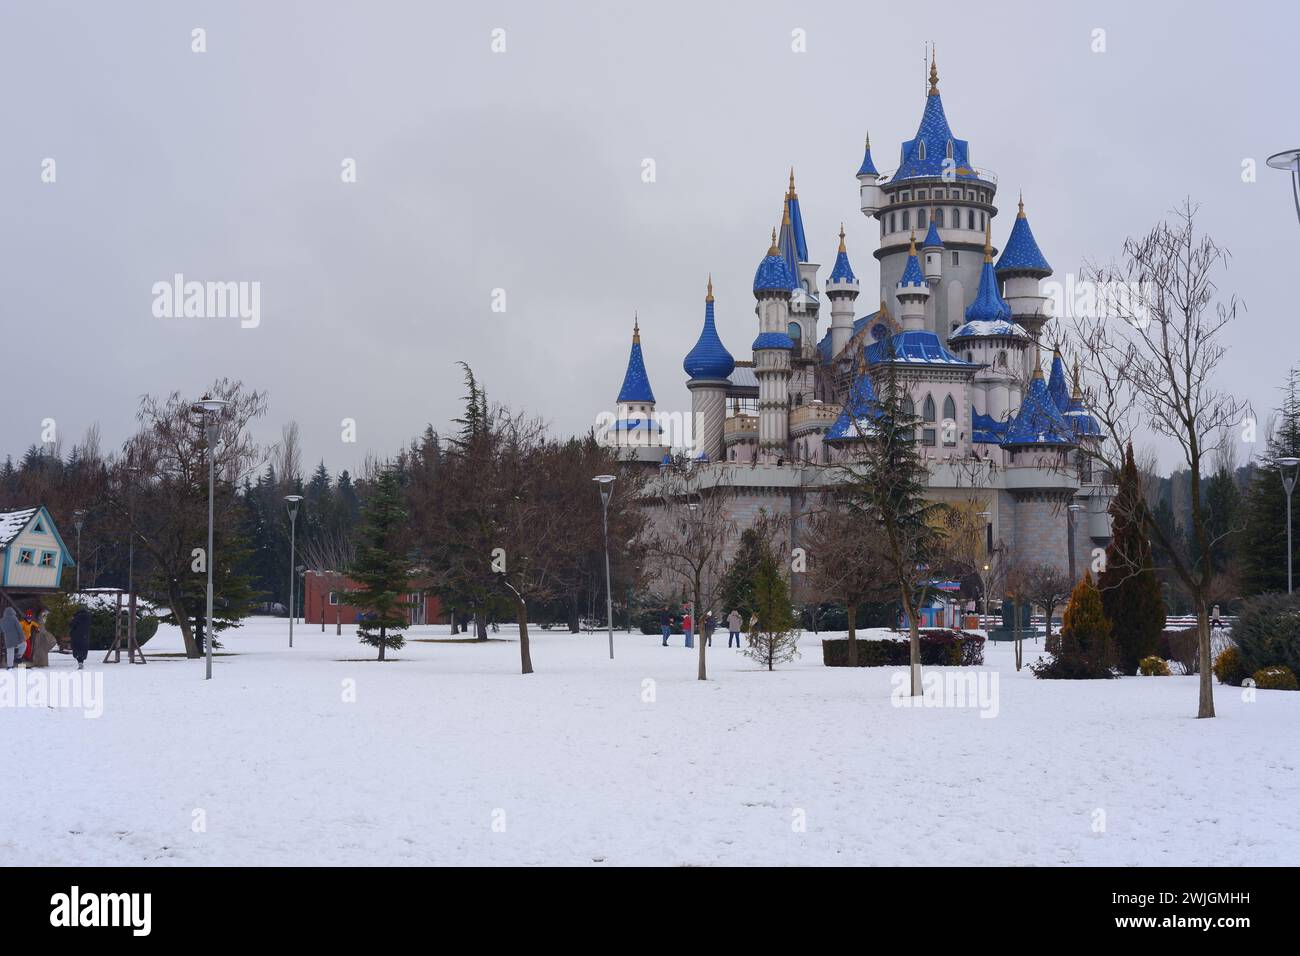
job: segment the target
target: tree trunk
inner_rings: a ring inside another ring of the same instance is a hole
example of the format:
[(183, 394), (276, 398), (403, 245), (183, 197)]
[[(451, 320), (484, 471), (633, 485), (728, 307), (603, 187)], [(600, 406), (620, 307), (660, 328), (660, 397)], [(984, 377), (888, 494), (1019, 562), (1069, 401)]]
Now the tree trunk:
[(386, 639), (385, 628), (381, 624), (378, 658), (379, 661), (385, 661), (385, 647)]
[(521, 673), (526, 675), (533, 673), (533, 667), (531, 661), (527, 621), (527, 609), (525, 601), (521, 598), (517, 598), (517, 612), (519, 628), (521, 663)]
[(1197, 594), (1196, 603), (1198, 638), (1199, 674), (1199, 691), (1198, 718), (1215, 718), (1213, 697), (1211, 647), (1208, 611), (1208, 602), (1201, 596)]
[(910, 638), (910, 674), (911, 696), (921, 696), (922, 692), (921, 685), (922, 678), (920, 656), (919, 631), (919, 625), (914, 611), (909, 600), (904, 598), (904, 607), (909, 626)]
[[(483, 611), (477, 611), (474, 615), (474, 620), (476, 632), (476, 639), (480, 641), (487, 641), (486, 616)], [(521, 627), (523, 626), (523, 622), (521, 622)]]
[(181, 630), (186, 658), (193, 659), (202, 656), (187, 613), (183, 609), (183, 605), (176, 593), (169, 593), (169, 604), (173, 617), (177, 622)]
[(340, 606), (336, 604), (335, 611), (336, 637), (341, 635), (341, 613)]
[(701, 615), (700, 592), (700, 585), (697, 578), (694, 594), (694, 605), (693, 612), (696, 637), (698, 644), (698, 670), (697, 679), (702, 681), (707, 680), (706, 663), (706, 642), (703, 635), (703, 627)]
[(856, 641), (856, 606), (850, 604), (847, 609), (848, 639), (848, 663), (850, 667), (856, 667), (858, 663), (858, 651)]
[(570, 597), (569, 613), (568, 618), (568, 626), (570, 634), (576, 634), (580, 632), (580, 619), (578, 597), (576, 590)]

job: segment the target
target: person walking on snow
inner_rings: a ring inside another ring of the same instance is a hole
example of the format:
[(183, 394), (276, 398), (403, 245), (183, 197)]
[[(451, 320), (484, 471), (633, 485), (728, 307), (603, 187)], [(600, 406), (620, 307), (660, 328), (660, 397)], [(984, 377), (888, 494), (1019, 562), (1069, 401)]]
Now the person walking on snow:
[(88, 655), (91, 624), (91, 615), (86, 607), (80, 606), (73, 616), (70, 625), (70, 637), (72, 653), (76, 661), (79, 670), (84, 668), (84, 663)]
[(707, 646), (712, 647), (712, 637), (713, 633), (716, 628), (716, 619), (712, 611), (708, 611), (702, 625), (702, 634)]
[(0, 634), (5, 652), (6, 669), (13, 669), (16, 656), (20, 656), (26, 650), (26, 641), (22, 626), (13, 606), (5, 607), (3, 614), (0, 618)]
[(668, 646), (669, 639), (671, 632), (672, 618), (669, 611), (666, 607), (661, 610), (659, 617), (662, 633), (662, 646)]
[(31, 666), (39, 668), (49, 667), (49, 653), (56, 643), (55, 638), (45, 626), (45, 622), (49, 614), (48, 610), (42, 612), (40, 619), (36, 621), (33, 633), (30, 639), (32, 645), (31, 660)]
[(693, 620), (689, 606), (683, 616), (682, 622), (685, 639), (685, 647), (689, 648), (693, 648), (693, 633), (692, 635)]
[(740, 648), (740, 632), (742, 624), (742, 619), (738, 609), (733, 609), (730, 613), (727, 618), (729, 633), (728, 647), (732, 647), (732, 642), (734, 639), (736, 648)]
[(25, 649), (22, 655), (23, 660), (30, 665), (32, 661), (36, 634), (38, 629), (32, 609), (26, 609), (21, 624), (26, 641)]

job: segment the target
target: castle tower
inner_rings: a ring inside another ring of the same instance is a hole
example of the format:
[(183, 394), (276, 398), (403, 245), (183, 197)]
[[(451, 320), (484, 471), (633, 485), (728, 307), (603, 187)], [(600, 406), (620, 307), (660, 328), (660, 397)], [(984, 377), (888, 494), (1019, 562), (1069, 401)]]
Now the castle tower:
[(654, 417), (655, 399), (644, 364), (639, 331), (639, 323), (635, 317), (631, 349), (623, 383), (617, 398), (617, 417), (612, 430), (617, 444), (646, 446), (659, 444), (660, 428)]
[(704, 325), (696, 344), (684, 359), (683, 367), (688, 376), (687, 387), (692, 397), (692, 423), (696, 456), (705, 456), (706, 460), (723, 460), (723, 437), (726, 406), (726, 390), (730, 385), (729, 378), (735, 367), (734, 359), (723, 345), (716, 331), (714, 312), (714, 299), (710, 274), (706, 292)]
[(854, 318), (854, 305), (860, 291), (860, 285), (852, 270), (846, 252), (844, 227), (841, 223), (839, 247), (832, 272), (825, 288), (831, 303), (831, 357), (838, 356), (852, 337)]
[(896, 289), (896, 298), (899, 304), (900, 318), (904, 331), (924, 330), (926, 325), (926, 307), (931, 295), (930, 287), (921, 269), (913, 235), (910, 240), (908, 257), (904, 271)]
[(965, 312), (965, 322), (947, 339), (951, 348), (982, 367), (975, 377), (972, 398), (975, 413), (1001, 423), (1021, 407), (1021, 378), (1031, 342), (1028, 332), (1012, 321), (1012, 308), (1000, 295), (992, 261), (992, 247), (986, 235), (984, 261), (975, 298)]
[(1003, 294), (1012, 310), (1014, 320), (1028, 331), (1035, 342), (1039, 341), (1042, 327), (1050, 318), (1050, 299), (1040, 294), (1040, 281), (1052, 275), (1052, 270), (1039, 249), (1024, 212), (1023, 196), (1021, 197), (1017, 216), (1006, 246), (999, 259), (995, 270), (998, 278), (1003, 281)]
[(864, 159), (856, 175), (860, 185), (860, 203), (863, 214), (869, 217), (875, 216), (884, 204), (884, 194), (878, 184), (880, 177), (872, 158), (869, 133), (866, 137)]
[(969, 142), (956, 138), (948, 123), (939, 91), (937, 65), (932, 54), (929, 92), (916, 136), (902, 144), (899, 169), (876, 179), (884, 198), (872, 215), (880, 222), (880, 247), (875, 254), (880, 263), (880, 294), (901, 312), (896, 293), (909, 253), (909, 238), (914, 231), (927, 236), (932, 217), (943, 236), (942, 275), (933, 282), (926, 324), (943, 339), (963, 322), (963, 311), (978, 283), (985, 228), (995, 212), (996, 178), (991, 172), (972, 167)]
[(932, 288), (942, 280), (942, 262), (944, 246), (938, 230), (934, 210), (931, 209), (928, 231), (922, 245), (924, 264), (924, 271), (927, 282)]
[(799, 202), (794, 181), (793, 167), (790, 172), (789, 188), (783, 199), (782, 223), (777, 245), (796, 284), (791, 296), (790, 309), (792, 327), (788, 331), (795, 343), (794, 359), (814, 356), (817, 341), (820, 303), (817, 286), (819, 265), (808, 261), (808, 252)]
[(796, 280), (778, 246), (776, 231), (773, 229), (772, 244), (756, 271), (753, 288), (756, 300), (760, 331), (753, 343), (754, 368), (759, 387), (759, 447), (769, 458), (784, 457), (788, 454), (788, 430), (789, 384), (791, 376), (791, 353), (796, 346), (790, 335), (790, 299), (796, 287)]

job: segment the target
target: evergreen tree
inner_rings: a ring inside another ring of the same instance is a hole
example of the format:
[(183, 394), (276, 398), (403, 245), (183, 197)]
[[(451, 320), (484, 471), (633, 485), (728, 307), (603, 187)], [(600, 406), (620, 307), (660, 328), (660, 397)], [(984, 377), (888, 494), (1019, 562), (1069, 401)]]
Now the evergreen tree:
[(1155, 652), (1166, 617), (1161, 585), (1155, 570), (1150, 542), (1143, 528), (1145, 505), (1142, 484), (1130, 444), (1126, 450), (1123, 468), (1117, 478), (1116, 491), (1110, 507), (1112, 518), (1112, 539), (1106, 550), (1106, 563), (1098, 582), (1104, 613), (1112, 626), (1119, 663), (1124, 673), (1134, 674), (1141, 659)]
[(754, 526), (745, 530), (741, 535), (736, 552), (728, 566), (720, 588), (722, 612), (724, 617), (734, 609), (739, 611), (743, 621), (747, 622), (756, 609), (756, 577), (767, 549), (762, 526)]
[(783, 564), (772, 547), (764, 545), (755, 568), (752, 580), (752, 613), (756, 618), (744, 651), (746, 655), (764, 665), (771, 671), (777, 662), (786, 662), (796, 657), (798, 633), (790, 602), (790, 591), (782, 571)]
[(1059, 649), (1053, 654), (1041, 658), (1030, 666), (1036, 677), (1050, 679), (1093, 679), (1114, 677), (1115, 654), (1111, 625), (1103, 610), (1100, 593), (1094, 584), (1090, 572), (1085, 572), (1084, 578), (1076, 585), (1064, 614), (1060, 635)]
[[(1287, 556), (1286, 497), (1277, 460), (1284, 457), (1300, 457), (1300, 369), (1292, 367), (1285, 387), (1278, 420), (1268, 439), (1266, 451), (1260, 458), (1243, 504), (1244, 528), (1239, 547), (1242, 558), (1242, 592), (1243, 596), (1286, 591)], [(1292, 500), (1292, 542), (1300, 541), (1300, 501)]]
[(378, 648), (378, 660), (385, 660), (385, 649), (399, 650), (405, 644), (401, 632), (409, 625), (407, 609), (412, 565), (403, 547), (402, 537), (407, 523), (397, 476), (391, 468), (384, 468), (364, 505), (356, 561), (348, 574), (359, 586), (348, 594), (348, 602), (363, 612), (358, 627), (359, 642)]

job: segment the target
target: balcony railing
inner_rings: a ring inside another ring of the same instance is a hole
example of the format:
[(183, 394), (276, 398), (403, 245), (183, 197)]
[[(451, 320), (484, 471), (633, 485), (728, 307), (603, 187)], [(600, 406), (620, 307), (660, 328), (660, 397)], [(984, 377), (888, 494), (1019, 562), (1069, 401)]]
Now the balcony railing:
[[(970, 170), (978, 180), (988, 183), (996, 187), (998, 179), (995, 173), (987, 169), (972, 166), (970, 167), (962, 167)], [(877, 184), (882, 186), (895, 181), (896, 170), (892, 170), (880, 175)], [(937, 176), (933, 174), (921, 174), (912, 176), (903, 177), (903, 181), (918, 179), (943, 179), (942, 174)], [(965, 181), (970, 178), (964, 174), (960, 177), (954, 178), (953, 182), (960, 181)]]

